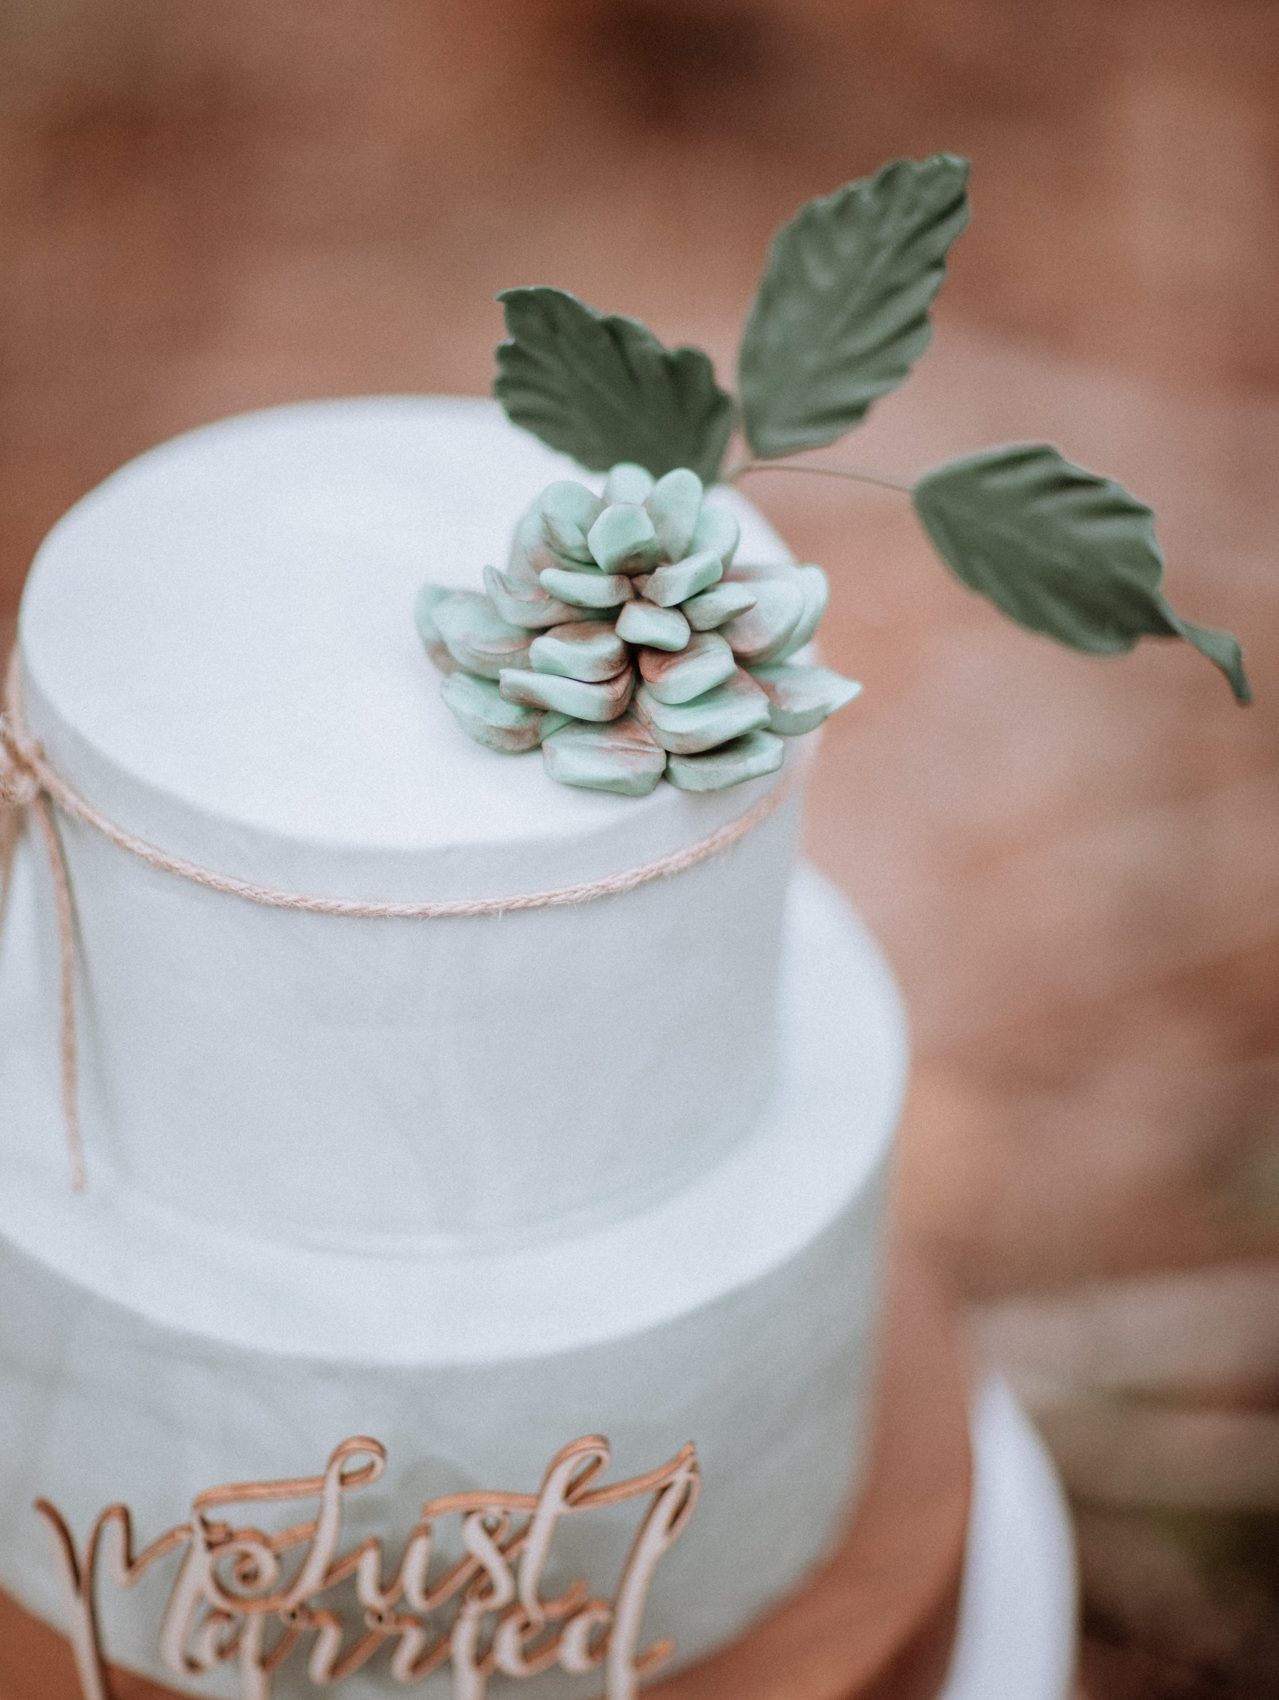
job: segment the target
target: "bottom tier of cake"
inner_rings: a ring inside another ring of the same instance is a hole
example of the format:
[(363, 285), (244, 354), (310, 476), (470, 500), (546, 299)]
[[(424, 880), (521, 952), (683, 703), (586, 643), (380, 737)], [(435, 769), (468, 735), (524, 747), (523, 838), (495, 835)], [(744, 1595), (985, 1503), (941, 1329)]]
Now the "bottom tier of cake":
[[(837, 1548), (803, 1585), (729, 1646), (644, 1690), (651, 1700), (939, 1700), (946, 1671), (951, 1666), (970, 1527), (972, 1461), (968, 1419), (970, 1387), (960, 1307), (907, 1247), (898, 1244), (892, 1255), (867, 1472), (856, 1509)], [(64, 1639), (0, 1591), (0, 1700), (78, 1700), (80, 1690), (73, 1658)], [(108, 1673), (112, 1700), (173, 1700), (175, 1689), (115, 1668)], [(1034, 1700), (1060, 1700), (1065, 1684), (1033, 1686)], [(1005, 1689), (975, 1686), (968, 1698)], [(1042, 1515), (1042, 1492), (1031, 1509)], [(986, 1417), (978, 1436), (985, 1446)]]
[[(479, 1490), (536, 1495), (549, 1459), (577, 1436), (607, 1434), (613, 1457), (599, 1483), (639, 1477), (694, 1442), (702, 1493), (686, 1532), (653, 1569), (638, 1648), (671, 1636), (682, 1664), (726, 1642), (797, 1584), (831, 1545), (861, 1476), (870, 1403), (887, 1167), (904, 1078), (905, 1040), (893, 981), (872, 943), (829, 887), (805, 873), (792, 894), (783, 1000), (784, 1061), (779, 1094), (748, 1141), (692, 1186), (623, 1222), (577, 1237), (454, 1255), (411, 1243), (377, 1256), (211, 1235), (95, 1175), (87, 1195), (66, 1192), (52, 1063), (53, 1038), (29, 868), (20, 872), (0, 963), (0, 1029), (19, 1038), (0, 1058), (3, 1183), (0, 1206), (0, 1588), (56, 1625), (68, 1619), (64, 1574), (49, 1519), (31, 1510), (37, 1495), (54, 1502), (78, 1546), (108, 1503), (128, 1504), (139, 1544), (185, 1523), (221, 1543), (228, 1589), (262, 1600), (270, 1582), (237, 1567), (233, 1529), (274, 1515), (276, 1528), (317, 1516), (315, 1494), (269, 1501), (233, 1492), (192, 1504), (216, 1485), (316, 1476), (346, 1437), (375, 1436), (388, 1458), (382, 1477), (342, 1501), (341, 1551), (377, 1536), (386, 1574), (400, 1563), (424, 1500)], [(314, 1634), (268, 1676), (244, 1652), (250, 1618), (183, 1610), (174, 1576), (181, 1544), (121, 1592), (103, 1562), (96, 1632), (110, 1660), (193, 1694), (303, 1693)], [(615, 1601), (645, 1504), (632, 1500), (551, 1520), (540, 1596), (549, 1603), (580, 1577), (600, 1601)], [(554, 1655), (529, 1690), (543, 1700), (599, 1693), (601, 1671), (568, 1672)], [(423, 1694), (483, 1695), (488, 1676), (460, 1654), (422, 1683)], [(387, 1647), (343, 1681), (355, 1700), (394, 1692)], [(394, 1187), (396, 1177), (364, 1170), (352, 1128), (351, 1186)], [(597, 1637), (578, 1637), (579, 1664), (604, 1647), (611, 1632), (602, 1606)]]

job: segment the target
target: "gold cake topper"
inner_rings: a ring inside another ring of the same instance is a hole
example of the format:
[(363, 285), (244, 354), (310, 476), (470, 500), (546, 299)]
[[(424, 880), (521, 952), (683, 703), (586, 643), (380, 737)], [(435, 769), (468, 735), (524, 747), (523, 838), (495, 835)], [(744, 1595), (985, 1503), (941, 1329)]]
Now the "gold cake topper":
[[(634, 1700), (639, 1684), (675, 1651), (669, 1639), (641, 1647), (643, 1614), (656, 1565), (688, 1525), (701, 1482), (692, 1444), (656, 1470), (609, 1485), (596, 1485), (612, 1459), (608, 1441), (599, 1436), (582, 1437), (555, 1454), (536, 1494), (475, 1491), (427, 1500), (395, 1566), (389, 1572), (381, 1538), (370, 1536), (343, 1547), (344, 1501), (383, 1476), (387, 1451), (378, 1441), (358, 1435), (340, 1443), (319, 1476), (228, 1484), (198, 1494), (187, 1519), (138, 1549), (129, 1507), (115, 1503), (97, 1516), (81, 1549), (57, 1507), (42, 1498), (36, 1506), (53, 1531), (70, 1608), (68, 1632), (85, 1700), (112, 1700), (98, 1599), (103, 1574), (129, 1589), (163, 1559), (179, 1553), (160, 1632), (160, 1658), (167, 1669), (187, 1680), (238, 1663), (243, 1700), (270, 1700), (275, 1675), (291, 1660), (319, 1687), (333, 1686), (364, 1667), (384, 1647), (391, 1649), (387, 1674), (397, 1684), (412, 1685), (448, 1666), (454, 1700), (484, 1700), (491, 1677), (530, 1678), (557, 1666), (568, 1674), (603, 1673), (606, 1700)], [(611, 1597), (595, 1596), (583, 1578), (548, 1600), (541, 1591), (557, 1528), (567, 1518), (648, 1499)], [(319, 1509), (275, 1533), (228, 1520), (233, 1505), (300, 1506), (314, 1499)], [(434, 1573), (444, 1523), (456, 1518), (456, 1556)]]

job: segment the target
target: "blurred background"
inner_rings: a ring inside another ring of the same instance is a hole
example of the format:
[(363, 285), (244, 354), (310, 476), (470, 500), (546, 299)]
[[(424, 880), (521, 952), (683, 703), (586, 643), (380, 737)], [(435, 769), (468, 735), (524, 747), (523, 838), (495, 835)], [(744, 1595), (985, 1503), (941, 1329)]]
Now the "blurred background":
[(1240, 714), (1217, 674), (1187, 650), (1152, 643), (1124, 662), (1087, 661), (1016, 631), (946, 578), (899, 497), (846, 484), (765, 474), (748, 491), (836, 587), (826, 645), (867, 694), (833, 725), (811, 826), (814, 847), (887, 942), (912, 1003), (919, 1063), (904, 1173), (905, 1211), (968, 1295), (985, 1348), (1009, 1367), (1053, 1444), (1077, 1511), (1086, 1587), (1085, 1681), (1094, 1700), (1174, 1700), (1279, 1694), (1279, 134), (1279, 7), (1270, 0), (220, 0), (2, 0), (0, 26), (0, 624), (11, 619), (32, 549), (59, 512), (126, 457), (210, 416), (305, 396), (381, 390), (486, 390), (503, 286), (550, 281), (712, 351), (726, 374), (768, 235), (803, 200), (898, 155), (957, 150), (973, 157), (974, 225), (956, 249), (931, 355), (850, 444), (828, 453), (900, 475), (993, 440), (1042, 436), (1120, 478), (1159, 510), (1173, 599), (1189, 617), (1237, 629), (1246, 643), (1259, 706)]

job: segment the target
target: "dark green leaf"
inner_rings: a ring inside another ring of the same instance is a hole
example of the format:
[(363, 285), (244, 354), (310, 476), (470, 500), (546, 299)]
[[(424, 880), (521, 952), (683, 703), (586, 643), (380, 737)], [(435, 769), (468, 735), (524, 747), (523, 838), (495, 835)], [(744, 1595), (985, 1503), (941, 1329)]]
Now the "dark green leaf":
[(589, 468), (604, 471), (620, 461), (638, 462), (657, 478), (678, 467), (690, 467), (709, 485), (718, 475), (734, 419), (733, 399), (718, 387), (708, 356), (693, 348), (666, 349), (642, 324), (621, 316), (605, 317), (566, 292), (544, 286), (509, 290), (501, 294), (510, 339), (499, 345), (494, 392), (512, 421)]
[(987, 450), (943, 465), (925, 474), (914, 491), (915, 507), (935, 546), (960, 579), (1025, 627), (1095, 655), (1128, 652), (1142, 636), (1184, 638), (1223, 671), (1240, 703), (1251, 700), (1240, 647), (1231, 634), (1194, 625), (1180, 618), (1162, 594), (1163, 561), (1151, 511), (1118, 484), (1073, 465), (1047, 444), (1025, 444)]
[(932, 339), (928, 311), (943, 281), (947, 250), (967, 224), (967, 160), (942, 153), (923, 162), (900, 160), (807, 205), (774, 237), (763, 279), (747, 324), (739, 363), (745, 434), (755, 455), (774, 457), (830, 442), (861, 421), (875, 400), (901, 382)]

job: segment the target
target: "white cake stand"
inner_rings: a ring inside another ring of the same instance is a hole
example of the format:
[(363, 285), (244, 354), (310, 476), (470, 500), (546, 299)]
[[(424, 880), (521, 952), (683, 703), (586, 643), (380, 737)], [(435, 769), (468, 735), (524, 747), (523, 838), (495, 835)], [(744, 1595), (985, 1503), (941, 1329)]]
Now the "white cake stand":
[(1041, 1440), (1002, 1379), (990, 1378), (978, 1397), (973, 1420), (974, 1470), (973, 1501), (955, 1651), (939, 1700), (1068, 1700), (1074, 1694), (1077, 1602), (1074, 1549), (1068, 1513), (1055, 1471)]

